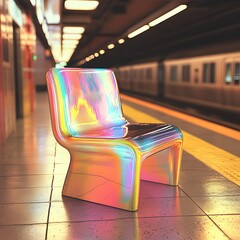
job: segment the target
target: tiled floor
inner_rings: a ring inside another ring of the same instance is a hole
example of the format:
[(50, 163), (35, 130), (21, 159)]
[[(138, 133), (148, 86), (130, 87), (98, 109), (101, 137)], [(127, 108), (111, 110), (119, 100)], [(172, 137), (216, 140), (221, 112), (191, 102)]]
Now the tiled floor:
[(130, 212), (61, 196), (61, 190), (69, 160), (69, 154), (57, 144), (52, 135), (46, 94), (37, 94), (37, 109), (33, 115), (17, 122), (17, 128), (15, 133), (11, 135), (6, 143), (0, 150), (0, 239), (6, 240), (51, 239), (79, 239), (88, 240), (97, 239), (110, 240), (121, 239), (125, 240), (146, 239), (204, 239), (240, 239), (240, 188), (203, 164), (184, 151), (179, 187), (174, 187), (148, 182), (141, 181), (139, 209), (137, 212)]

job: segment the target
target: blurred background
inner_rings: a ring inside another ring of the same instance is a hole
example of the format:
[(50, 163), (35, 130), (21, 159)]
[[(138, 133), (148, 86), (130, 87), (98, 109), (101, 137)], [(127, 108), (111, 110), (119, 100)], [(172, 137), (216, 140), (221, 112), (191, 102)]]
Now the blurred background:
[(35, 96), (37, 92), (46, 90), (45, 74), (50, 67), (112, 68), (115, 73), (119, 86), (120, 92), (150, 101), (204, 118), (240, 130), (239, 124), (240, 114), (240, 34), (240, 0), (189, 0), (185, 1), (177, 0), (107, 0), (91, 1), (63, 0), (0, 0), (0, 7), (0, 143), (3, 143), (16, 127), (16, 120), (30, 114), (35, 108)]

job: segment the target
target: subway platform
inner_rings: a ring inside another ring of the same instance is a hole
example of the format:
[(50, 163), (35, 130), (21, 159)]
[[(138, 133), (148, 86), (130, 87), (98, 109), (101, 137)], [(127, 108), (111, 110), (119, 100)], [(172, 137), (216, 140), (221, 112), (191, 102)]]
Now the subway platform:
[(240, 132), (158, 106), (122, 95), (123, 108), (126, 118), (130, 121), (148, 122), (161, 121), (176, 125), (183, 131), (184, 139), (184, 147), (179, 186), (175, 187), (145, 181), (141, 181), (139, 208), (137, 212), (130, 212), (114, 208), (61, 196), (61, 192), (69, 161), (69, 155), (67, 151), (57, 144), (53, 136), (51, 128), (47, 93), (38, 93), (36, 97), (37, 101), (36, 111), (28, 117), (17, 121), (17, 129), (0, 149), (0, 239), (9, 240), (47, 239), (70, 240), (76, 239), (87, 240), (97, 239), (108, 240), (173, 239), (204, 239), (240, 239), (240, 149), (239, 144)]

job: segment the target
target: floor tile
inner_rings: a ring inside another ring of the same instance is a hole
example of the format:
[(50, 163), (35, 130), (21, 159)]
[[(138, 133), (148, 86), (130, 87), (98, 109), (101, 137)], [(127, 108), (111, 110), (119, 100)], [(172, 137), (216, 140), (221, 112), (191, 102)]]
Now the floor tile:
[(218, 226), (233, 240), (239, 240), (240, 238), (240, 228), (239, 230), (240, 222), (240, 214), (238, 215), (226, 215), (210, 216), (210, 217), (217, 225)]
[(24, 176), (3, 177), (0, 177), (0, 188), (20, 188), (39, 187), (47, 187), (51, 186), (52, 181), (53, 177), (52, 175), (26, 175)]
[(10, 189), (12, 188), (4, 189), (5, 188), (0, 189), (0, 204), (3, 203), (24, 203), (43, 202), (48, 202), (50, 201), (51, 189), (50, 187), (45, 187), (43, 188), (26, 188)]
[(47, 223), (47, 219), (49, 206), (49, 203), (33, 203), (29, 204), (0, 204), (0, 211), (1, 215), (0, 216), (0, 225), (6, 225), (25, 224), (32, 224), (43, 223)]
[(66, 197), (63, 197), (63, 202), (52, 202), (51, 206), (50, 215), (50, 222), (83, 221), (103, 220), (116, 219), (130, 217), (143, 217), (166, 216), (172, 216), (195, 215), (202, 215), (204, 214), (190, 199), (186, 197), (170, 198), (151, 198), (141, 199), (139, 203), (139, 208), (137, 212), (131, 212), (97, 204), (92, 203), (85, 201), (70, 198)]
[(39, 240), (43, 240), (45, 239), (46, 229), (46, 224), (33, 224), (29, 225), (24, 225), (4, 226), (0, 226), (0, 233), (1, 239), (6, 240), (32, 240), (34, 239)]
[(42, 156), (36, 155), (34, 156), (29, 156), (13, 157), (6, 159), (5, 159), (4, 163), (7, 164), (50, 164), (54, 163), (54, 156), (52, 155), (44, 155)]
[(57, 163), (66, 163), (68, 164), (70, 160), (70, 156), (68, 151), (64, 148), (58, 144), (56, 148), (56, 152), (55, 161)]
[(139, 204), (139, 209), (137, 213), (139, 217), (163, 216), (174, 216), (193, 215), (203, 215), (203, 213), (200, 208), (197, 207), (190, 198), (186, 197), (174, 197), (170, 198), (158, 198), (140, 199)]
[(62, 197), (62, 187), (54, 187), (52, 193), (52, 201), (63, 201), (61, 200), (65, 197)]
[(186, 170), (193, 170), (197, 169), (204, 170), (208, 170), (209, 168), (204, 164), (200, 161), (198, 161), (191, 155), (184, 151), (183, 152), (181, 167), (181, 171)]
[[(192, 197), (195, 196), (221, 196), (236, 195), (240, 195), (240, 187), (228, 180), (220, 176), (215, 176), (217, 177), (203, 179), (205, 178), (203, 177), (199, 177), (199, 181), (193, 178), (193, 180), (189, 177), (189, 179), (180, 178), (180, 182), (179, 185), (184, 191), (187, 195)], [(189, 173), (189, 176), (193, 175)]]
[(61, 163), (63, 164), (59, 163), (56, 163), (55, 166), (54, 170), (54, 174), (66, 174), (69, 166), (69, 163)]
[(229, 238), (206, 217), (201, 217), (173, 217), (151, 218), (138, 218), (103, 221), (82, 222), (70, 223), (53, 223), (49, 224), (48, 233), (48, 239), (66, 240), (67, 239), (76, 240), (80, 238), (84, 240), (91, 240), (95, 239), (102, 240), (127, 240), (125, 239), (133, 240), (137, 239), (158, 240), (176, 240), (191, 239), (198, 240), (213, 239), (224, 240)]
[(66, 174), (55, 174), (54, 177), (53, 185), (54, 189), (56, 187), (63, 187), (64, 182), (65, 180)]
[(0, 176), (11, 176), (28, 175), (49, 174), (53, 174), (53, 172), (54, 164), (52, 163), (50, 164), (5, 164), (1, 166), (0, 172)]
[(186, 196), (186, 194), (177, 186), (171, 186), (157, 183), (146, 181), (141, 181), (140, 186), (140, 198), (146, 198), (165, 197)]
[(240, 196), (225, 196), (221, 197), (193, 197), (193, 199), (200, 207), (203, 211), (210, 215), (214, 215), (219, 214), (219, 215), (224, 214), (240, 214)]

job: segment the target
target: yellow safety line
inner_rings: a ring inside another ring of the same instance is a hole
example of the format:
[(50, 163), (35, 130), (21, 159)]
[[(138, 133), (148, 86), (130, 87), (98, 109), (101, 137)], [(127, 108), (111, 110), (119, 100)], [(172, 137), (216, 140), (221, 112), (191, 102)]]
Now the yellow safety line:
[[(190, 154), (225, 177), (240, 186), (240, 158), (199, 138), (196, 137), (182, 130), (184, 140), (183, 143), (183, 149)], [(160, 122), (159, 119), (153, 117), (147, 114), (137, 110), (123, 102), (123, 109), (125, 116), (126, 116), (137, 122), (143, 122), (147, 123)]]
[(153, 110), (159, 111), (182, 120), (186, 121), (191, 123), (202, 127), (221, 134), (228, 137), (238, 140), (240, 140), (240, 131), (239, 131), (226, 127), (213, 123), (207, 121), (202, 119), (179, 112), (174, 110), (151, 103), (141, 100), (131, 97), (121, 94), (121, 98), (124, 100), (127, 100), (142, 106), (147, 107)]

